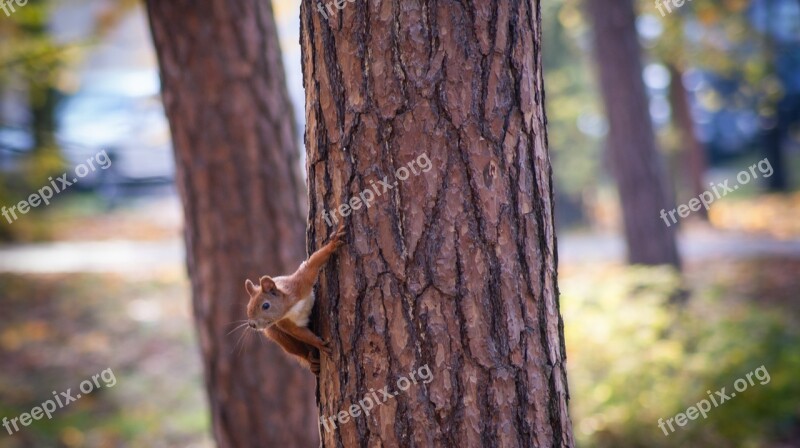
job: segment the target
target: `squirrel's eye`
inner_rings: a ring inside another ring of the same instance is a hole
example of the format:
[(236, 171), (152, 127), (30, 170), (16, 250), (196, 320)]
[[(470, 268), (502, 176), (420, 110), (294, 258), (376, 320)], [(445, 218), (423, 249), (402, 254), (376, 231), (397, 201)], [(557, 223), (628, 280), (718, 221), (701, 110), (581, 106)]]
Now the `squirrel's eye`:
[(270, 307), (270, 303), (268, 302), (264, 302), (261, 307), (263, 311), (264, 310), (268, 310)]

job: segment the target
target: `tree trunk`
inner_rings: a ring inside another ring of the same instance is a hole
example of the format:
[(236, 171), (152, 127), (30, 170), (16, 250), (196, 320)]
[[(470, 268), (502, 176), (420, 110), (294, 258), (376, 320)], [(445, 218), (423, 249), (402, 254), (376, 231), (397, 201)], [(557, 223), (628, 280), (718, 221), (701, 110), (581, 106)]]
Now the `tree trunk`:
[(318, 444), (313, 376), (287, 357), (275, 343), (257, 343), (254, 331), (249, 346), (237, 349), (239, 334), (226, 335), (235, 327), (229, 324), (246, 318), (247, 296), (243, 282), (265, 274), (291, 273), (304, 258), (305, 209), (291, 106), (287, 92), (271, 3), (257, 0), (167, 1), (152, 0), (147, 2), (151, 26), (161, 68), (163, 96), (172, 131), (177, 167), (177, 182), (184, 205), (188, 265), (193, 291), (194, 312), (204, 361), (206, 385), (210, 400), (214, 435), (219, 447), (312, 446)]
[(33, 151), (37, 153), (46, 152), (53, 152), (58, 150), (54, 137), (56, 125), (55, 124), (55, 112), (57, 105), (57, 91), (47, 83), (37, 82), (31, 82), (28, 86), (28, 91), (29, 105), (32, 118), (31, 122), (32, 134), (34, 142), (34, 146)]
[[(574, 446), (567, 407), (568, 398), (563, 331), (558, 302), (551, 172), (547, 147), (541, 65), (541, 22), (539, 1), (487, 2), (378, 1), (343, 3), (343, 10), (326, 10), (327, 20), (312, 2), (301, 5), (301, 37), (307, 118), (306, 141), (310, 200), (308, 250), (318, 248), (343, 219), (347, 226), (347, 243), (321, 275), (317, 290), (316, 331), (331, 342), (333, 357), (323, 355), (319, 389), (320, 423), (323, 447), (431, 447), (559, 447)], [(387, 387), (391, 398), (379, 391)]]
[(784, 143), (785, 133), (787, 131), (786, 124), (782, 123), (781, 114), (779, 110), (775, 116), (768, 119), (771, 122), (766, 126), (762, 126), (763, 128), (761, 139), (764, 149), (764, 154), (773, 168), (773, 173), (767, 180), (767, 187), (769, 192), (784, 192), (788, 191), (788, 180), (782, 147)]
[[(703, 179), (706, 168), (705, 148), (696, 137), (693, 120), (686, 90), (682, 82), (683, 71), (674, 64), (668, 64), (671, 77), (670, 88), (670, 102), (672, 110), (673, 122), (680, 132), (683, 149), (680, 153), (682, 161), (681, 165), (686, 167), (685, 176), (692, 197), (698, 197), (708, 188)], [(698, 217), (708, 220), (708, 214), (706, 208), (702, 207), (696, 212)]]
[[(767, 101), (767, 105), (776, 110), (771, 117), (762, 117), (762, 124), (761, 143), (764, 149), (764, 154), (773, 168), (773, 173), (767, 180), (767, 187), (769, 192), (787, 192), (789, 187), (787, 168), (783, 151), (783, 147), (785, 135), (788, 131), (789, 124), (784, 122), (785, 102), (788, 99), (784, 96), (782, 100), (772, 101)], [(778, 55), (782, 52), (771, 31), (772, 25), (777, 19), (778, 10), (777, 6), (778, 2), (771, 0), (766, 2), (766, 12), (763, 23), (765, 31), (762, 35), (762, 53), (767, 63), (768, 73), (777, 74), (776, 64)]]
[(632, 0), (586, 0), (587, 11), (593, 23), (595, 57), (597, 61), (600, 88), (609, 122), (609, 133), (607, 145), (621, 203), (625, 238), (627, 245), (629, 263), (653, 265), (664, 264), (680, 265), (675, 238), (676, 225), (672, 220), (665, 222), (661, 217), (661, 210), (668, 212), (675, 208), (674, 200), (668, 191), (665, 170), (659, 157), (649, 110), (647, 95), (642, 77), (642, 67), (639, 42), (635, 25), (636, 15)]

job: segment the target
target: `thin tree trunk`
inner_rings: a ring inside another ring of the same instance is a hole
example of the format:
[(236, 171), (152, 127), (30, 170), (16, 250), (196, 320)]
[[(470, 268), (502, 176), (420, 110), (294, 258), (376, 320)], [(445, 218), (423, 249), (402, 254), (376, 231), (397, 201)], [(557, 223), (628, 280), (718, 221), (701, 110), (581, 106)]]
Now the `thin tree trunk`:
[[(307, 164), (310, 199), (308, 249), (318, 248), (344, 218), (347, 226), (347, 243), (323, 272), (317, 290), (316, 331), (331, 342), (333, 357), (323, 355), (319, 389), (320, 424), (323, 447), (431, 447), (573, 447), (568, 401), (563, 330), (558, 301), (551, 172), (547, 147), (541, 65), (541, 22), (539, 1), (462, 2), (375, 1), (348, 3), (327, 20), (312, 2), (301, 5), (301, 39), (307, 115)], [(365, 416), (366, 398), (379, 403)], [(431, 379), (427, 384), (419, 379), (427, 365)], [(402, 392), (405, 379), (411, 381), (412, 371), (417, 381)], [(385, 387), (397, 394), (387, 398), (379, 392)]]
[[(785, 160), (782, 147), (784, 143), (785, 133), (787, 129), (782, 121), (781, 113), (779, 109), (775, 116), (770, 119), (772, 121), (766, 129), (762, 131), (761, 141), (764, 148), (764, 155), (773, 168), (773, 173), (767, 180), (767, 187), (769, 192), (784, 192), (788, 190), (788, 179)], [(782, 107), (779, 103), (778, 108)]]
[[(696, 137), (693, 120), (686, 90), (682, 82), (683, 71), (674, 64), (669, 64), (668, 67), (671, 75), (670, 92), (670, 102), (675, 126), (679, 129), (683, 146), (683, 151), (681, 151), (682, 165), (687, 168), (685, 171), (691, 196), (697, 197), (708, 188), (703, 179), (706, 168), (705, 148)], [(708, 214), (706, 208), (702, 207), (696, 212), (698, 217), (707, 220)]]
[[(764, 154), (773, 168), (773, 173), (767, 180), (767, 187), (770, 192), (787, 192), (789, 187), (787, 167), (783, 151), (784, 140), (788, 125), (783, 119), (784, 107), (782, 103), (786, 98), (777, 101), (772, 106), (775, 110), (773, 117), (763, 118), (761, 138), (761, 142), (764, 148)], [(762, 34), (762, 53), (768, 65), (767, 69), (769, 73), (776, 73), (776, 58), (782, 52), (773, 35), (771, 28), (776, 19), (778, 9), (775, 0), (767, 0), (764, 26), (766, 31)]]
[(39, 82), (31, 82), (28, 87), (29, 93), (28, 97), (32, 119), (32, 132), (34, 143), (33, 152), (52, 152), (58, 149), (54, 138), (55, 132), (55, 110), (57, 106), (57, 91), (47, 83)]
[(633, 0), (586, 0), (587, 11), (593, 23), (594, 51), (599, 73), (599, 83), (609, 123), (608, 149), (621, 203), (625, 238), (628, 250), (628, 261), (632, 264), (658, 265), (665, 264), (680, 265), (675, 238), (676, 223), (666, 222), (661, 218), (661, 210), (668, 212), (675, 208), (674, 200), (668, 190), (665, 169), (660, 161), (649, 111), (647, 95), (642, 77), (642, 67), (639, 42), (635, 24), (636, 17)]
[(246, 318), (245, 279), (292, 272), (304, 258), (304, 204), (294, 124), (284, 78), (277, 35), (270, 2), (257, 0), (161, 1), (147, 1), (151, 26), (161, 68), (164, 101), (172, 132), (177, 165), (177, 183), (184, 203), (188, 265), (192, 286), (195, 318), (204, 362), (206, 383), (211, 406), (214, 435), (219, 447), (313, 446), (318, 443), (313, 392), (313, 376), (287, 357), (274, 343), (257, 343), (254, 331), (243, 349), (235, 345), (241, 332), (228, 336), (232, 323)]

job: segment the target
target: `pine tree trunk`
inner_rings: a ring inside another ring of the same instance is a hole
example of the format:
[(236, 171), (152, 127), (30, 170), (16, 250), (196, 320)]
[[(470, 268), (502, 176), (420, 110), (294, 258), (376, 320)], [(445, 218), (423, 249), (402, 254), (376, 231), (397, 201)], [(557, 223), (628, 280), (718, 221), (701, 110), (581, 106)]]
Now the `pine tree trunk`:
[[(307, 118), (306, 141), (310, 200), (308, 250), (317, 249), (343, 219), (347, 226), (347, 243), (322, 273), (316, 293), (315, 331), (331, 341), (333, 357), (323, 355), (319, 389), (320, 424), (323, 447), (459, 447), (573, 447), (568, 398), (563, 330), (558, 301), (551, 172), (547, 147), (541, 65), (541, 22), (539, 1), (459, 2), (377, 1), (345, 3), (326, 19), (313, 2), (301, 5), (301, 37)], [(366, 416), (367, 398), (375, 402)], [(397, 394), (387, 398), (379, 390)]]
[(675, 238), (676, 223), (666, 222), (661, 218), (661, 210), (668, 212), (676, 207), (668, 188), (665, 170), (659, 156), (649, 111), (648, 100), (642, 76), (641, 52), (635, 24), (636, 17), (633, 0), (586, 0), (587, 11), (593, 23), (594, 51), (599, 73), (599, 84), (609, 122), (607, 146), (621, 204), (625, 238), (627, 245), (629, 263), (653, 265), (665, 264), (680, 265)]
[[(681, 153), (683, 166), (687, 168), (684, 172), (692, 197), (698, 197), (708, 188), (703, 179), (706, 167), (705, 149), (696, 136), (687, 93), (682, 81), (683, 71), (673, 64), (669, 64), (668, 67), (671, 75), (670, 92), (670, 103), (672, 110), (674, 124), (679, 130), (684, 149)], [(706, 208), (702, 207), (694, 213), (699, 217), (707, 221), (708, 215)]]
[(305, 203), (291, 106), (287, 93), (271, 4), (261, 0), (153, 1), (147, 2), (151, 26), (161, 68), (163, 97), (172, 132), (177, 166), (177, 182), (184, 205), (188, 266), (192, 286), (195, 319), (204, 361), (206, 385), (210, 401), (214, 435), (219, 447), (312, 446), (318, 444), (313, 376), (287, 357), (275, 343), (259, 343), (253, 331), (243, 348), (236, 345), (241, 333), (226, 334), (236, 327), (229, 324), (246, 318), (247, 295), (243, 286), (246, 278), (292, 272), (304, 258)]

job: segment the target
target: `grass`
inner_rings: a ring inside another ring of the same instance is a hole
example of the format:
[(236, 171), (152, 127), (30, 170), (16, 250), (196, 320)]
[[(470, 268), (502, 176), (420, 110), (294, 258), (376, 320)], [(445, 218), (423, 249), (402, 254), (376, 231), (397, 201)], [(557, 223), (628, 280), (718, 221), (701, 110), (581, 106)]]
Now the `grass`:
[[(71, 387), (74, 396), (80, 382), (108, 368), (112, 369), (117, 382), (113, 387), (100, 388), (56, 412), (52, 420), (41, 419), (13, 435), (0, 437), (0, 447), (59, 446), (210, 446), (209, 423), (201, 374), (201, 366), (189, 309), (188, 286), (186, 279), (178, 275), (165, 275), (145, 280), (108, 275), (31, 276), (1, 275), (0, 284), (4, 305), (4, 318), (0, 324), (0, 349), (5, 365), (0, 374), (0, 396), (4, 396), (1, 409), (3, 416), (13, 418), (52, 397), (52, 391), (65, 391)], [(136, 312), (136, 303), (145, 303), (149, 313)]]

